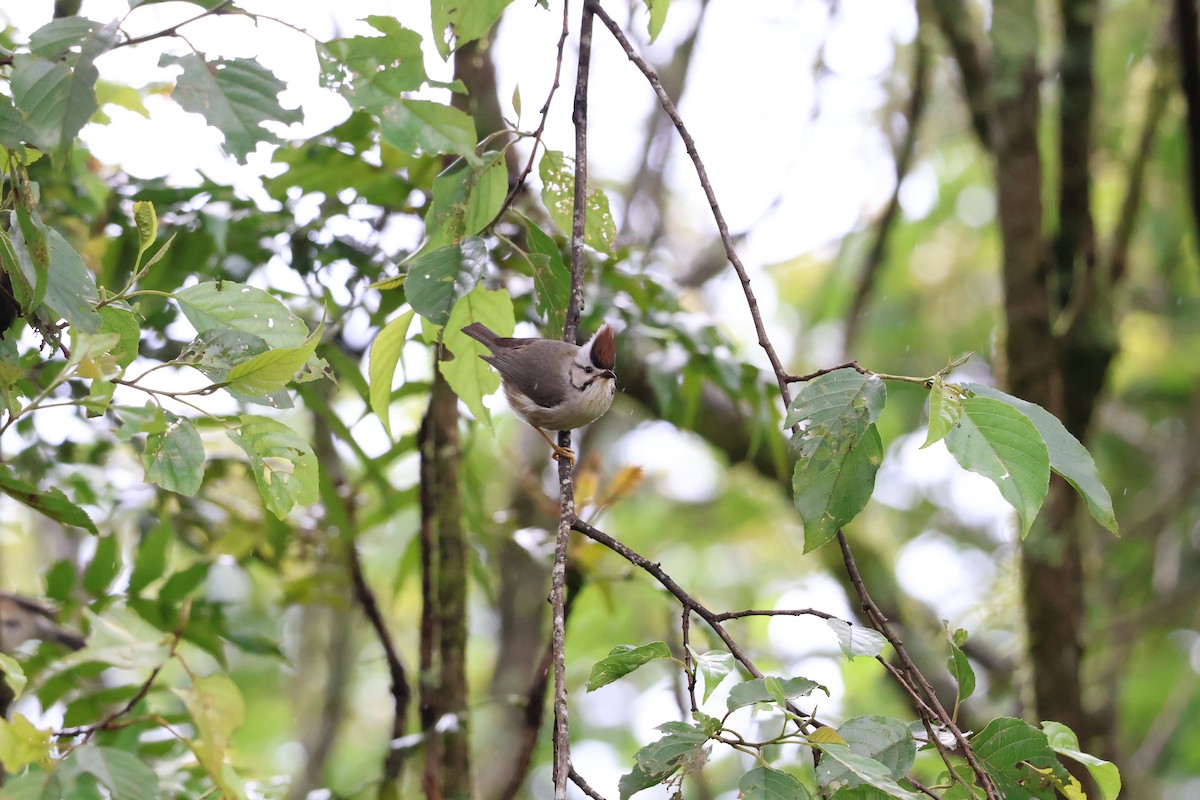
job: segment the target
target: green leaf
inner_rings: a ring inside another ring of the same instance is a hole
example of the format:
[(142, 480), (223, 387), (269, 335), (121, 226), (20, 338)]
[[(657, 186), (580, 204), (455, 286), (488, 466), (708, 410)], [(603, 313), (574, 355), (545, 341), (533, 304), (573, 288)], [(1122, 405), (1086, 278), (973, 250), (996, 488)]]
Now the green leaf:
[(7, 466), (0, 464), (0, 491), (27, 506), (61, 523), (82, 528), (98, 536), (98, 530), (85, 511), (69, 501), (59, 489), (53, 488), (43, 492), (33, 485), (21, 479)]
[(74, 47), (79, 45), (98, 27), (97, 23), (84, 17), (71, 16), (53, 20), (32, 33), (29, 42), (29, 49), (32, 54), (52, 60), (58, 59)]
[(126, 309), (108, 305), (98, 310), (101, 318), (100, 334), (115, 333), (120, 337), (118, 343), (109, 351), (116, 364), (125, 369), (138, 357), (141, 332), (141, 327), (137, 315)]
[(21, 713), (13, 713), (11, 721), (0, 718), (0, 764), (10, 773), (17, 772), (28, 764), (47, 761), (50, 755), (52, 731), (38, 729)]
[(230, 281), (207, 281), (179, 290), (174, 296), (186, 318), (200, 334), (216, 329), (230, 329), (252, 334), (261, 338), (271, 347), (296, 347), (308, 339), (308, 329), (300, 319), (292, 314), (281, 301), (261, 289)]
[(454, 356), (452, 360), (438, 362), (438, 368), (456, 394), (464, 401), (473, 416), (491, 429), (492, 425), (489, 411), (482, 399), (500, 387), (500, 378), (492, 368), (479, 357), (490, 352), (482, 344), (464, 334), (461, 329), (473, 322), (480, 322), (503, 336), (512, 334), (515, 324), (511, 296), (504, 290), (488, 290), (482, 286), (478, 286), (456, 303), (446, 324), (444, 343)]
[(976, 678), (968, 659), (962, 648), (966, 641), (967, 635), (966, 631), (960, 628), (950, 635), (947, 625), (947, 630), (951, 653), (947, 660), (947, 667), (955, 681), (957, 687), (956, 708), (973, 694), (976, 686)]
[[(761, 678), (744, 682), (733, 686), (727, 699), (727, 710), (731, 711), (760, 702), (778, 702), (772, 692), (768, 689), (765, 679)], [(784, 679), (775, 678), (779, 683), (779, 687), (785, 699), (809, 695), (814, 689), (820, 689), (828, 695), (828, 690), (819, 683), (803, 677)]]
[(404, 153), (414, 155), (455, 154), (463, 156), (469, 163), (480, 163), (475, 151), (477, 135), (473, 119), (462, 110), (433, 101), (405, 99), (389, 103), (378, 110), (381, 140)]
[(94, 554), (83, 576), (82, 585), (93, 598), (101, 598), (106, 596), (109, 587), (121, 569), (120, 545), (116, 536), (112, 534), (98, 537)]
[[(56, 164), (61, 165), (80, 131), (98, 107), (95, 95), (95, 85), (99, 74), (93, 62), (117, 43), (119, 27), (118, 20), (103, 26), (96, 26), (81, 39), (79, 54), (66, 58), (44, 58), (37, 55), (19, 55), (14, 57), (11, 81), (12, 96), (32, 136), (32, 143), (41, 150), (50, 153)], [(57, 38), (52, 31), (46, 39)]]
[(695, 771), (702, 766), (706, 758), (705, 746), (710, 736), (704, 725), (700, 724), (689, 725), (683, 722), (669, 722), (659, 726), (657, 730), (664, 731), (665, 735), (658, 740), (639, 749), (635, 755), (636, 763), (647, 776), (659, 776), (659, 782), (682, 768), (685, 775)]
[(133, 208), (134, 219), (139, 239), (138, 263), (140, 264), (142, 256), (156, 241), (158, 224), (156, 212), (153, 203), (146, 201), (135, 201)]
[(983, 396), (976, 396), (964, 399), (962, 417), (945, 439), (948, 449), (963, 468), (982, 475), (997, 485), (1005, 499), (1016, 508), (1021, 521), (1022, 538), (1027, 534), (1048, 492), (1050, 465), (1047, 446), (1038, 430), (1026, 416), (1008, 403)]
[(155, 800), (161, 795), (157, 775), (135, 755), (115, 748), (86, 745), (73, 750), (60, 767), (69, 772), (77, 771), (91, 775), (112, 792), (112, 796), (128, 800)]
[(312, 333), (300, 344), (294, 347), (277, 347), (256, 355), (235, 365), (226, 376), (227, 388), (235, 394), (249, 396), (264, 396), (281, 389), (289, 384), (310, 360), (323, 334), (324, 326), (323, 320)]
[[(867, 757), (881, 764), (886, 768), (891, 779), (898, 780), (908, 773), (916, 758), (916, 747), (909, 726), (902, 721), (883, 716), (872, 715), (855, 717), (847, 720), (838, 728), (838, 733), (849, 748), (858, 755)], [(862, 785), (863, 781), (842, 764), (831, 764), (827, 772), (826, 783), (850, 786)]]
[(512, 0), (474, 0), (464, 3), (457, 0), (432, 0), (432, 23), (436, 48), (443, 59), (447, 59), (452, 51), (487, 34)]
[(703, 701), (707, 701), (713, 692), (726, 676), (733, 671), (734, 663), (732, 654), (724, 651), (711, 650), (701, 654), (693, 654), (693, 659), (704, 680), (704, 686)]
[(0, 145), (11, 150), (18, 150), (26, 142), (32, 141), (35, 135), (34, 130), (27, 125), (10, 97), (0, 94)]
[(810, 800), (811, 794), (797, 778), (785, 772), (761, 765), (744, 774), (738, 783), (739, 797), (743, 800)]
[(102, 617), (85, 609), (85, 615), (89, 622), (89, 632), (86, 653), (89, 660), (128, 670), (149, 670), (161, 666), (168, 656), (172, 637), (140, 618), (126, 606), (109, 606)]
[(487, 262), (487, 250), (483, 240), (476, 237), (469, 237), (457, 245), (445, 247), (419, 255), (409, 263), (406, 278), (406, 297), (416, 312), (436, 325), (445, 325), (455, 304), (476, 286)]
[(5, 271), (10, 275), (14, 296), (26, 316), (33, 315), (44, 300), (50, 272), (50, 254), (45, 227), (35, 212), (30, 212), (22, 205), (18, 205), (15, 213), (17, 225), (10, 225), (3, 250)]
[(974, 394), (1008, 403), (1029, 418), (1041, 435), (1048, 449), (1051, 469), (1069, 482), (1085, 500), (1090, 513), (1097, 522), (1114, 533), (1119, 532), (1109, 493), (1100, 480), (1093, 458), (1086, 449), (1052, 413), (1037, 405), (987, 386), (971, 383), (963, 387)]
[(70, 323), (71, 327), (90, 334), (100, 332), (103, 318), (92, 308), (98, 300), (98, 291), (93, 277), (80, 256), (54, 228), (46, 228), (50, 259), (50, 264), (44, 301), (52, 310)]
[(883, 456), (882, 442), (875, 424), (886, 402), (886, 388), (875, 375), (863, 375), (850, 367), (831, 372), (805, 384), (790, 406), (785, 424), (791, 426), (799, 424), (802, 428), (793, 436), (791, 447), (797, 458), (793, 474), (794, 503), (805, 524), (805, 553), (828, 541), (864, 508), (873, 491), (875, 478)]
[(883, 764), (867, 756), (855, 752), (847, 745), (826, 743), (815, 745), (824, 754), (816, 768), (817, 780), (821, 786), (832, 792), (849, 785), (865, 784), (885, 792), (890, 796), (902, 800), (921, 800), (924, 796), (916, 792), (904, 789), (892, 776), (890, 770)]
[[(542, 200), (554, 222), (565, 235), (571, 235), (573, 227), (574, 187), (574, 173), (573, 164), (561, 151), (547, 150), (539, 163), (539, 175), (543, 184), (541, 194)], [(616, 240), (616, 226), (610, 211), (607, 197), (600, 189), (593, 189), (586, 194), (586, 215), (584, 233), (584, 240), (587, 245), (602, 253), (612, 253)]]
[(260, 494), (269, 510), (279, 519), (283, 519), (294, 505), (310, 505), (318, 500), (318, 467), (316, 457), (307, 441), (286, 425), (270, 418), (246, 415), (241, 418), (242, 424), (238, 430), (228, 432), (228, 436), (247, 454)]
[(937, 376), (933, 380), (930, 390), (929, 405), (929, 424), (927, 437), (920, 449), (925, 448), (944, 438), (957, 423), (962, 413), (961, 395), (957, 387), (948, 388), (941, 376)]
[(502, 206), (508, 190), (508, 173), (503, 153), (491, 151), (484, 154), (481, 164), (473, 165), (463, 159), (458, 159), (433, 181), (431, 205), (426, 216), (426, 229), (429, 240), (424, 247), (430, 250), (456, 243), (465, 238), (479, 233), (492, 223)]
[(221, 131), (225, 139), (225, 149), (243, 163), (260, 142), (281, 143), (281, 139), (261, 124), (265, 122), (296, 123), (304, 118), (298, 109), (285, 109), (278, 103), (278, 95), (287, 86), (255, 59), (218, 59), (207, 62), (195, 53), (184, 55), (162, 54), (159, 67), (178, 66), (184, 69), (171, 96), (184, 110), (202, 115), (209, 124)]
[(1036, 771), (1049, 770), (1065, 783), (1069, 774), (1058, 762), (1044, 732), (1019, 719), (1002, 717), (993, 720), (970, 739), (976, 755), (994, 781), (1002, 797), (1015, 799), (1031, 797), (1050, 798), (1055, 795), (1049, 782), (1039, 783), (1044, 777)]
[(649, 36), (649, 41), (652, 43), (656, 40), (663, 27), (670, 5), (670, 0), (645, 0), (649, 16), (648, 30)]
[(229, 677), (219, 672), (210, 675), (195, 678), (190, 689), (173, 689), (184, 703), (195, 724), (199, 742), (192, 742), (193, 751), (204, 768), (228, 794), (230, 778), (236, 776), (227, 776), (225, 759), (233, 732), (245, 722), (245, 702), (239, 689)]
[(1061, 723), (1050, 721), (1042, 721), (1041, 726), (1051, 748), (1057, 753), (1072, 759), (1084, 765), (1091, 775), (1098, 789), (1102, 800), (1116, 800), (1120, 792), (1122, 782), (1119, 770), (1115, 764), (1081, 751), (1076, 735), (1071, 729)]
[(318, 47), (322, 71), (322, 85), (342, 92), (356, 108), (370, 108), (377, 97), (399, 98), (404, 93), (420, 89), (428, 80), (423, 59), (421, 34), (406, 28), (392, 17), (370, 15), (365, 20), (383, 36), (359, 36), (332, 40)]
[(174, 528), (169, 517), (163, 517), (144, 537), (137, 548), (127, 593), (131, 597), (137, 597), (148, 585), (162, 577), (167, 572), (167, 548), (175, 535)]
[(167, 490), (193, 497), (202, 484), (205, 464), (205, 451), (199, 434), (194, 425), (189, 419), (168, 414), (168, 428), (162, 433), (151, 433), (147, 438), (143, 459), (146, 481), (156, 484)]
[(845, 655), (851, 660), (857, 656), (875, 657), (879, 655), (887, 642), (883, 635), (873, 629), (835, 618), (826, 620), (827, 624), (834, 632)]
[(27, 679), (19, 663), (8, 655), (0, 652), (0, 672), (3, 676), (4, 681), (12, 691), (13, 699), (19, 698), (27, 683)]
[(549, 338), (561, 338), (564, 326), (569, 299), (571, 276), (555, 240), (544, 232), (528, 218), (524, 218), (531, 250), (530, 262), (533, 270), (537, 312), (545, 319), (544, 333)]
[(631, 673), (650, 661), (658, 659), (671, 657), (670, 650), (664, 642), (654, 642), (642, 646), (620, 645), (613, 648), (607, 657), (593, 665), (587, 684), (587, 691), (590, 692), (615, 681)]
[(633, 769), (628, 773), (621, 776), (618, 783), (619, 794), (620, 800), (627, 800), (635, 794), (645, 789), (661, 784), (670, 777), (670, 773), (664, 774), (650, 774), (636, 762)]
[(410, 325), (416, 312), (410, 309), (389, 322), (378, 333), (370, 348), (368, 375), (369, 383), (369, 402), (371, 409), (381, 421), (388, 436), (392, 437), (390, 422), (390, 400), (395, 371), (400, 359)]

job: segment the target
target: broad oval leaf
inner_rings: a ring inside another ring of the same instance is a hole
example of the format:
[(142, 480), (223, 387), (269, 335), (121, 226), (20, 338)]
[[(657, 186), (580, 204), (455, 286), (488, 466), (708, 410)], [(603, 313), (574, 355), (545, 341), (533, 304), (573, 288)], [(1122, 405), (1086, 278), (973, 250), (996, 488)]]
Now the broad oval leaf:
[[(768, 687), (764, 678), (744, 682), (733, 686), (727, 699), (727, 710), (732, 711), (755, 703), (775, 701), (775, 697)], [(829, 695), (829, 689), (814, 681), (800, 676), (787, 679), (775, 679), (778, 683), (783, 695), (787, 699), (807, 695), (818, 688)]]
[(286, 425), (270, 418), (246, 415), (241, 418), (242, 424), (236, 431), (229, 431), (228, 436), (247, 454), (260, 494), (269, 510), (279, 519), (283, 519), (295, 504), (306, 505), (316, 502), (318, 495), (318, 465), (315, 455), (307, 441)]
[(1084, 752), (1080, 748), (1077, 737), (1071, 729), (1059, 722), (1043, 721), (1041, 727), (1051, 748), (1056, 752), (1082, 764), (1086, 767), (1100, 791), (1102, 800), (1117, 800), (1122, 784), (1119, 770), (1115, 764)]
[[(838, 727), (838, 733), (854, 753), (871, 758), (888, 768), (890, 777), (895, 780), (901, 779), (912, 766), (916, 756), (916, 747), (909, 726), (900, 720), (878, 715), (852, 717)], [(848, 772), (842, 777), (835, 769), (830, 771), (831, 778), (850, 786), (858, 785), (862, 782)]]
[(153, 800), (161, 796), (157, 774), (131, 753), (115, 748), (86, 745), (72, 751), (63, 764), (63, 769), (75, 769), (91, 775), (111, 792), (113, 797), (118, 797), (124, 800)]
[(874, 629), (859, 625), (855, 625), (842, 619), (831, 618), (826, 621), (837, 637), (840, 646), (846, 656), (851, 660), (858, 656), (875, 657), (879, 655), (887, 642), (885, 637)]
[(693, 660), (704, 679), (703, 701), (707, 701), (713, 692), (726, 676), (733, 672), (734, 662), (733, 655), (729, 652), (717, 650), (711, 650), (701, 654), (693, 654)]
[(1046, 443), (1037, 428), (1028, 417), (1009, 403), (983, 396), (964, 399), (962, 416), (945, 439), (947, 448), (963, 468), (982, 475), (997, 485), (1005, 499), (1017, 510), (1021, 523), (1022, 538), (1027, 534), (1048, 492), (1050, 469), (1050, 461)]
[(1059, 419), (1040, 406), (987, 386), (970, 383), (963, 387), (978, 396), (988, 397), (1007, 403), (1023, 413), (1036, 427), (1044, 440), (1048, 450), (1051, 469), (1069, 482), (1084, 499), (1093, 518), (1104, 527), (1114, 533), (1119, 532), (1109, 493), (1101, 481), (1093, 458), (1084, 446), (1070, 433)]
[(739, 795), (743, 800), (809, 800), (812, 796), (798, 779), (787, 773), (761, 765), (744, 774), (738, 783)]
[(263, 290), (233, 281), (207, 281), (179, 290), (174, 296), (186, 318), (200, 334), (216, 329), (230, 329), (253, 334), (261, 338), (271, 347), (294, 347), (303, 343), (310, 333), (300, 319), (291, 313), (281, 301)]
[(487, 261), (487, 250), (483, 240), (477, 237), (469, 237), (458, 244), (441, 248), (417, 256), (408, 266), (405, 282), (406, 297), (415, 311), (434, 325), (445, 325), (456, 302), (474, 289), (482, 274)]
[(203, 480), (205, 461), (205, 453), (200, 436), (194, 425), (189, 419), (170, 415), (166, 431), (149, 433), (143, 457), (146, 480), (174, 492), (192, 497), (199, 489)]
[[(571, 235), (573, 228), (574, 189), (575, 179), (573, 166), (561, 151), (547, 150), (539, 163), (539, 173), (543, 186), (541, 193), (542, 200), (556, 226), (565, 234)], [(584, 232), (584, 240), (587, 245), (600, 252), (611, 253), (616, 243), (616, 228), (606, 195), (599, 189), (593, 189), (586, 194), (586, 214)]]
[(264, 396), (283, 388), (295, 378), (312, 356), (323, 333), (324, 321), (299, 345), (294, 347), (274, 348), (235, 365), (229, 372), (226, 378), (228, 391), (249, 396)]
[(1059, 780), (1065, 781), (1069, 779), (1069, 775), (1059, 762), (1049, 744), (1046, 733), (1019, 719), (1008, 717), (1001, 717), (993, 720), (970, 739), (976, 755), (984, 765), (1003, 797), (1027, 797), (1029, 792), (1024, 788), (1031, 774), (1030, 768), (1053, 772)]
[(856, 753), (848, 745), (832, 744), (818, 744), (823, 755), (816, 769), (817, 779), (821, 786), (832, 792), (851, 785), (865, 784), (885, 792), (891, 797), (901, 800), (924, 800), (925, 795), (904, 789), (892, 776), (887, 766), (869, 757)]
[(484, 154), (481, 165), (473, 165), (464, 159), (459, 159), (433, 181), (432, 200), (426, 218), (426, 229), (429, 240), (426, 247), (434, 249), (460, 241), (466, 237), (478, 234), (492, 222), (500, 211), (508, 191), (508, 175), (503, 153), (491, 152)]
[(443, 343), (456, 356), (451, 361), (438, 361), (438, 368), (456, 394), (463, 400), (472, 414), (490, 428), (492, 419), (482, 399), (500, 387), (500, 379), (493, 368), (479, 357), (490, 353), (482, 344), (462, 333), (462, 328), (473, 322), (480, 322), (503, 336), (511, 335), (515, 325), (511, 296), (504, 290), (488, 290), (482, 286), (478, 286), (455, 305), (446, 324)]
[(642, 646), (623, 645), (615, 646), (607, 657), (593, 665), (587, 684), (587, 691), (590, 692), (615, 681), (653, 660), (671, 657), (670, 650), (664, 642), (654, 642)]

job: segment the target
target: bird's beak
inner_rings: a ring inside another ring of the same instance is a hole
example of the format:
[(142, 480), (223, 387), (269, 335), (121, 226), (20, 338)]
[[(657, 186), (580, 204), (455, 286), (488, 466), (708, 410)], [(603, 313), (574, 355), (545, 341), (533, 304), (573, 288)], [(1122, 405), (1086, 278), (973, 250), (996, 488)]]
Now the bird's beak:
[(600, 373), (599, 377), (615, 380), (616, 376), (615, 372), (611, 370), (605, 370)]

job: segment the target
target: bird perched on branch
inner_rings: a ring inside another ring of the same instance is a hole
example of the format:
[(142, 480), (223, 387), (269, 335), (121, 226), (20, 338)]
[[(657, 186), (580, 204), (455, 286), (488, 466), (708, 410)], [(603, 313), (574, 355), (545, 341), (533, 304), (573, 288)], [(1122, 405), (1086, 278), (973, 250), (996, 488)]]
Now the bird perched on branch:
[(610, 408), (616, 389), (615, 359), (615, 334), (612, 327), (606, 324), (583, 346), (553, 339), (501, 337), (481, 323), (476, 322), (461, 329), (464, 333), (482, 343), (492, 354), (480, 357), (499, 372), (508, 403), (518, 416), (537, 430), (551, 446), (556, 460), (561, 459), (574, 463), (574, 452), (568, 448), (560, 448), (544, 430), (570, 430), (588, 424), (603, 415)]
[(56, 623), (54, 610), (34, 600), (15, 594), (0, 592), (0, 652), (11, 654), (26, 641), (34, 639), (56, 643), (73, 650), (81, 649), (86, 644), (82, 637), (63, 628)]

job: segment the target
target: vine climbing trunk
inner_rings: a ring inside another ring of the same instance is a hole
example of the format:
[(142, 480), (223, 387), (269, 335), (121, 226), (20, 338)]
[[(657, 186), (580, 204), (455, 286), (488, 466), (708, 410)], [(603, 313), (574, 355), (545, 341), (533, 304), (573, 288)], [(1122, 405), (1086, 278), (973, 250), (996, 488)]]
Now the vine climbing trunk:
[(447, 800), (458, 800), (472, 797), (468, 720), (468, 689), (465, 665), (467, 626), (467, 554), (459, 480), (460, 446), (458, 428), (457, 398), (439, 371), (434, 377), (428, 409), (419, 433), (423, 604), (422, 616), (420, 716), (426, 744), (423, 786), (426, 797)]

